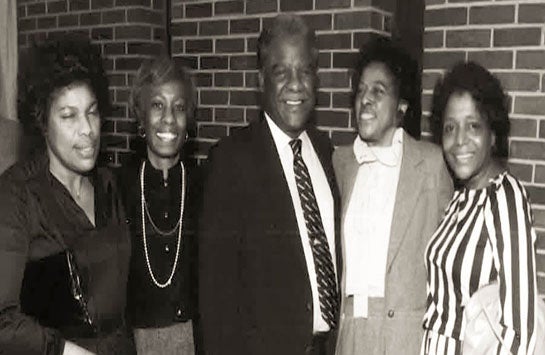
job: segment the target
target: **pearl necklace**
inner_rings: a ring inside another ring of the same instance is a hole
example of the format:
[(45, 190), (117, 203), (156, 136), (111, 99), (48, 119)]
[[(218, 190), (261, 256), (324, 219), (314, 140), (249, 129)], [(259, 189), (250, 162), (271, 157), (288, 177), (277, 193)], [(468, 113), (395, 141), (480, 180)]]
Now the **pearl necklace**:
[[(152, 270), (148, 251), (146, 231), (145, 218), (147, 210), (147, 205), (145, 200), (144, 183), (144, 176), (146, 161), (142, 163), (140, 174), (141, 200), (142, 231), (145, 257), (148, 271), (154, 284), (160, 288), (164, 288), (170, 285), (176, 270), (179, 257), (182, 235), (182, 221), (184, 208), (186, 179), (185, 174), (185, 168), (182, 161), (180, 161), (182, 178), (181, 179), (181, 190), (180, 213), (179, 220), (177, 224), (178, 228), (178, 234), (176, 252), (174, 261), (170, 275), (165, 283), (160, 283), (156, 278)], [(155, 226), (148, 212), (148, 217), (152, 225)]]

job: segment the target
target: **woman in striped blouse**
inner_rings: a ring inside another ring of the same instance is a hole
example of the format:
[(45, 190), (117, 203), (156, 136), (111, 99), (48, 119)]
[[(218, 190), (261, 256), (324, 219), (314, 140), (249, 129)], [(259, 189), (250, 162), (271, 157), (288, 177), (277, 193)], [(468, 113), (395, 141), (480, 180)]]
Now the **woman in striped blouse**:
[(526, 191), (519, 181), (505, 169), (503, 161), (508, 152), (507, 139), (509, 128), (508, 110), (503, 90), (498, 80), (484, 68), (474, 63), (462, 63), (455, 66), (437, 87), (434, 96), (433, 115), (437, 120), (444, 156), (458, 184), (458, 188), (447, 208), (443, 220), (428, 244), (425, 255), (427, 271), (427, 307), (424, 319), (425, 334), (422, 346), (422, 354), (461, 354), (466, 324), (463, 311), (472, 294), (482, 287), (493, 282), (499, 282), (501, 310), (501, 334), (503, 346), (499, 345), (496, 354), (532, 354), (535, 345), (536, 273), (534, 245), (537, 238), (532, 223), (532, 212)]

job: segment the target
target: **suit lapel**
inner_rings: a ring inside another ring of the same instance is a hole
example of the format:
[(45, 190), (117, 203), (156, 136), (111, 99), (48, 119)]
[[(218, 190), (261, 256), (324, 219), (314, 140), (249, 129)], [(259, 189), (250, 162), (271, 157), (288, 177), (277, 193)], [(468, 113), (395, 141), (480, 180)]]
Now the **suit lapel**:
[(405, 235), (405, 232), (410, 221), (421, 189), (422, 174), (417, 167), (422, 161), (422, 157), (414, 139), (404, 132), (403, 143), (403, 155), (393, 215), (388, 252), (387, 263), (387, 271), (389, 270), (398, 252)]

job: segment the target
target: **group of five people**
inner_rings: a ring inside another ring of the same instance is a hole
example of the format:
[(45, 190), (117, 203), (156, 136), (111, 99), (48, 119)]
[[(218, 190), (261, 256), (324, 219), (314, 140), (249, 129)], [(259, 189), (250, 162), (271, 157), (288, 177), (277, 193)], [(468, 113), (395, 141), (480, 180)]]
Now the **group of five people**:
[(222, 140), (212, 150), (202, 176), (186, 159), (184, 146), (194, 122), (197, 97), (189, 73), (166, 56), (145, 61), (134, 78), (129, 104), (145, 149), (116, 173), (97, 165), (102, 119), (108, 112), (108, 88), (97, 51), (91, 45), (67, 40), (39, 45), (21, 80), (19, 118), (43, 138), (32, 159), (16, 164), (0, 177), (0, 342), (0, 353), (16, 354), (180, 354), (462, 354), (465, 326), (464, 306), (478, 289), (497, 280), (499, 287), (501, 338), (496, 353), (531, 354), (535, 346), (537, 296), (534, 232), (530, 205), (523, 185), (504, 168), (509, 123), (506, 99), (497, 78), (475, 63), (458, 63), (436, 87), (433, 115), (440, 146), (414, 139), (402, 129), (402, 121), (412, 104), (411, 59), (389, 39), (378, 38), (362, 48), (354, 76), (353, 119), (358, 132), (353, 144), (332, 149), (328, 136), (314, 128), (312, 120), (317, 88), (318, 51), (315, 36), (299, 15), (281, 14), (260, 35), (257, 46), (258, 80), (261, 91), (261, 117)]

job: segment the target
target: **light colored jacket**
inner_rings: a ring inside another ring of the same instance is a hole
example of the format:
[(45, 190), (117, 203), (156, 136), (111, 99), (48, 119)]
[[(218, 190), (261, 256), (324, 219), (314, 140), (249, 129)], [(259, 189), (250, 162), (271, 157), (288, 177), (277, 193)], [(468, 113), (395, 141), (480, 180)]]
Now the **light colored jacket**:
[[(452, 181), (444, 162), (440, 148), (431, 143), (417, 141), (404, 132), (403, 141), (403, 154), (393, 216), (389, 243), (385, 284), (384, 317), (380, 319), (381, 336), (368, 339), (378, 343), (370, 348), (379, 349), (380, 354), (404, 355), (419, 354), (423, 333), (422, 321), (426, 304), (426, 271), (424, 261), (424, 251), (429, 240), (442, 218), (445, 208), (453, 193)], [(333, 154), (333, 163), (341, 197), (341, 229), (344, 224), (344, 219), (359, 167), (353, 151), (353, 145), (338, 147)], [(341, 230), (341, 239), (343, 257), (345, 261), (344, 232)], [(341, 329), (343, 325), (344, 302), (341, 306)], [(344, 276), (341, 282), (343, 294), (345, 289)], [(347, 275), (344, 269), (342, 275)]]

